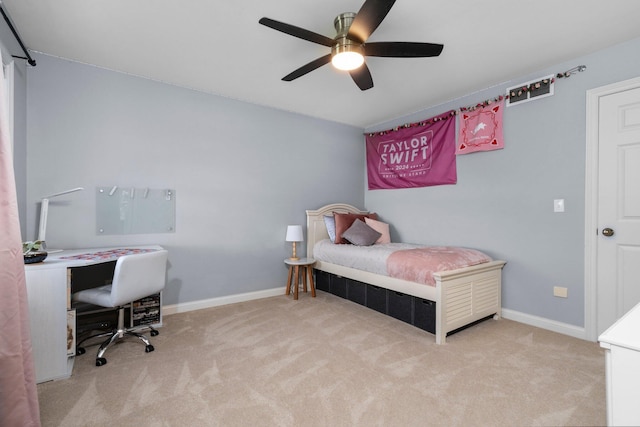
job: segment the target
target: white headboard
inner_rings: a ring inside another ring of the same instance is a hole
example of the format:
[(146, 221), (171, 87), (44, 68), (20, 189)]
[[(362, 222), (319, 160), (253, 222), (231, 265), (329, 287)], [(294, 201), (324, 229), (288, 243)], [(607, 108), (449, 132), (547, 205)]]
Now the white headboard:
[(307, 257), (312, 258), (314, 245), (318, 241), (329, 238), (323, 218), (324, 215), (331, 215), (335, 212), (342, 213), (346, 213), (367, 214), (367, 211), (362, 211), (351, 205), (340, 203), (330, 204), (322, 207), (317, 210), (306, 210), (307, 220)]

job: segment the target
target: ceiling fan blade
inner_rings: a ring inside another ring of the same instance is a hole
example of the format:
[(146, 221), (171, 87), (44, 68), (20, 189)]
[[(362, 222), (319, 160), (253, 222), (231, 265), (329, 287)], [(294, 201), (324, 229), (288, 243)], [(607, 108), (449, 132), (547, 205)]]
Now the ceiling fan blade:
[(410, 42), (376, 42), (372, 43), (364, 44), (365, 56), (388, 57), (404, 57), (408, 58), (413, 57), (431, 57), (440, 55), (444, 46), (441, 44)]
[(349, 38), (356, 39), (364, 43), (380, 24), (384, 19), (394, 4), (396, 0), (366, 0), (356, 15), (352, 23), (348, 32)]
[(365, 62), (359, 68), (349, 71), (352, 78), (357, 85), (362, 91), (367, 90), (373, 87), (373, 82), (371, 74)]
[(328, 55), (323, 56), (297, 69), (291, 73), (281, 79), (284, 81), (291, 81), (300, 77), (328, 63), (331, 61), (331, 54), (326, 54)]
[(264, 17), (259, 20), (259, 23), (276, 30), (304, 40), (330, 47), (334, 45), (335, 41), (330, 38), (305, 29), (288, 24), (268, 18)]

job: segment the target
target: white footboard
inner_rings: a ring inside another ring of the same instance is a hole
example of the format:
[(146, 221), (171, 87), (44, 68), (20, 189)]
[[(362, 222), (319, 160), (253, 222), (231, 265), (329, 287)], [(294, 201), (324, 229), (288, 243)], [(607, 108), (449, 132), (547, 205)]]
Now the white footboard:
[(438, 345), (445, 342), (447, 333), (491, 315), (501, 316), (501, 273), (506, 261), (492, 261), (492, 262), (468, 268), (435, 273), (436, 285), (439, 294), (436, 306), (436, 341)]

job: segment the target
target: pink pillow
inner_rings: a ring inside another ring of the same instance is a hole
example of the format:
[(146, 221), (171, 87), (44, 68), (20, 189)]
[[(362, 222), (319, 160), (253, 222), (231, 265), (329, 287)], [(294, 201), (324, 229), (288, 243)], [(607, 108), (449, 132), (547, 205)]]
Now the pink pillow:
[(381, 234), (380, 238), (374, 243), (378, 244), (385, 243), (390, 243), (391, 241), (390, 239), (389, 224), (370, 218), (365, 218), (365, 223), (373, 229)]
[(355, 219), (359, 219), (364, 221), (366, 217), (367, 218), (377, 219), (377, 213), (365, 214), (339, 213), (334, 212), (335, 225), (336, 229), (335, 242), (333, 243), (340, 244), (347, 244), (351, 243), (342, 237), (342, 233), (349, 229), (355, 220)]

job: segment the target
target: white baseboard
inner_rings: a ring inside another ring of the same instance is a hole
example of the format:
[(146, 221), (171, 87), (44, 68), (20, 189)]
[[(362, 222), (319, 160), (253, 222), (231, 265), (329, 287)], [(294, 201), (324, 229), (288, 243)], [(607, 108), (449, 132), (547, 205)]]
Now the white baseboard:
[(258, 291), (233, 295), (202, 300), (184, 303), (163, 306), (163, 316), (186, 312), (224, 305), (241, 302), (264, 298), (276, 296), (285, 294), (286, 287), (281, 287)]
[(585, 328), (560, 322), (520, 312), (502, 308), (502, 315), (503, 318), (515, 321), (555, 332), (581, 339), (588, 340)]
[[(163, 306), (163, 316), (186, 312), (224, 305), (270, 297), (284, 295), (285, 291), (285, 287), (278, 287), (270, 289), (202, 300), (171, 305)], [(508, 309), (502, 308), (502, 317), (506, 319), (515, 321), (570, 336), (580, 339), (588, 340), (585, 328), (556, 321)]]

